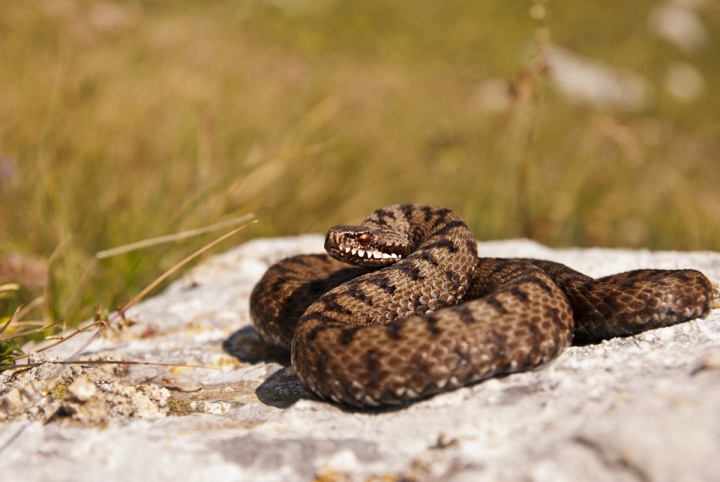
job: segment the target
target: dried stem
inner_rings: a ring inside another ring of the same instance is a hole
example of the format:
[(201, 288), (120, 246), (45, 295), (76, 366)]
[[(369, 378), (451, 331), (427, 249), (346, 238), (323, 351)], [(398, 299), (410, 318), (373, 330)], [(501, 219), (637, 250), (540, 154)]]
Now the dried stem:
[(66, 361), (76, 360), (80, 353), (93, 341), (98, 337), (114, 322), (119, 318), (124, 316), (128, 309), (144, 298), (147, 294), (180, 268), (201, 254), (250, 225), (256, 223), (258, 220), (253, 220), (228, 233), (213, 241), (184, 259), (164, 273), (134, 297), (125, 305), (117, 311), (113, 317), (106, 322), (102, 324), (90, 339), (86, 342), (71, 356)]

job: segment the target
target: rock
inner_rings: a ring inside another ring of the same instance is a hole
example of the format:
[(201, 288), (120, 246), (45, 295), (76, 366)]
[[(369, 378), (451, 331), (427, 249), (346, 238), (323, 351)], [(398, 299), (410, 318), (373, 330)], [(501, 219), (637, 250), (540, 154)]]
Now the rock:
[[(347, 480), (552, 481), (633, 481), (716, 480), (720, 467), (720, 311), (707, 318), (593, 345), (571, 347), (554, 363), (544, 370), (495, 378), (397, 410), (353, 411), (315, 400), (292, 375), (287, 354), (263, 344), (249, 325), (248, 295), (268, 265), (288, 255), (322, 250), (320, 235), (266, 240), (256, 240), (206, 261), (158, 296), (135, 307), (129, 314), (134, 322), (93, 341), (81, 358), (88, 360), (129, 360), (184, 365), (172, 367), (152, 365), (43, 365), (21, 372), (0, 374), (0, 471), (3, 482), (48, 480), (184, 480), (343, 481)], [(720, 280), (720, 253), (688, 253), (593, 249), (553, 250), (527, 240), (479, 243), (481, 255), (534, 257), (557, 260), (595, 277), (642, 267), (669, 268), (692, 267)], [(33, 358), (38, 362), (64, 359), (81, 345), (84, 334)]]
[[(167, 400), (170, 395), (167, 389), (154, 384), (150, 385), (143, 384), (131, 385), (122, 382), (123, 370), (111, 365), (100, 367), (88, 365), (55, 365), (48, 363), (19, 373), (12, 378), (6, 374), (0, 375), (0, 409), (0, 421), (40, 421), (46, 423), (54, 420), (67, 419), (88, 424), (103, 424), (110, 418), (124, 417), (141, 418), (155, 417), (168, 413)], [(59, 360), (57, 355), (35, 355), (29, 361), (35, 363)], [(103, 354), (111, 359), (123, 356), (117, 352)]]
[(89, 400), (94, 397), (97, 392), (96, 386), (83, 377), (80, 377), (75, 379), (71, 385), (67, 387), (67, 391), (74, 396), (77, 400), (81, 402), (85, 402)]

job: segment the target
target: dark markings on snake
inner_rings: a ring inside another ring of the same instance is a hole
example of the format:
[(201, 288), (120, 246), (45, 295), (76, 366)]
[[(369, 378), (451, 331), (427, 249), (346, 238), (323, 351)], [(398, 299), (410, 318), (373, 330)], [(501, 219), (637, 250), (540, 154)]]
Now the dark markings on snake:
[(431, 265), (435, 266), (439, 266), (439, 262), (433, 257), (431, 253), (427, 252), (422, 252), (424, 253), (420, 253), (418, 259), (425, 261)]
[(455, 253), (459, 250), (451, 240), (439, 240), (433, 243), (429, 243), (424, 246), (424, 250), (439, 249), (443, 249), (448, 251), (451, 253)]
[[(435, 213), (434, 209), (433, 211), (432, 206), (424, 206), (420, 209), (424, 214), (424, 220), (426, 223), (430, 221)], [(407, 216), (410, 217), (412, 216)]]
[(412, 215), (413, 211), (413, 206), (410, 204), (404, 204), (399, 206), (400, 211), (401, 211), (405, 218), (405, 219), (409, 219)]
[(497, 331), (493, 330), (490, 333), (491, 337), (494, 342), (494, 347), (497, 351), (498, 357), (506, 357), (510, 352), (508, 345), (506, 344), (504, 336), (500, 334)]
[(519, 300), (520, 302), (524, 303), (528, 301), (529, 299), (526, 293), (518, 286), (515, 286), (509, 290), (510, 294)]
[(302, 257), (295, 257), (287, 259), (288, 263), (289, 264), (297, 265), (304, 266), (302, 267), (308, 266), (311, 261)]
[(326, 361), (328, 357), (327, 358), (326, 352), (322, 351), (320, 356), (317, 357), (315, 363), (315, 370), (319, 373), (326, 373)]
[(306, 257), (297, 257), (289, 258), (289, 262), (303, 266), (308, 266), (319, 261), (320, 262), (327, 262), (322, 255), (311, 254)]
[(398, 266), (398, 270), (406, 274), (412, 281), (416, 281), (421, 278), (420, 273), (420, 268), (406, 264), (401, 266)]
[(526, 324), (527, 328), (533, 339), (534, 343), (535, 347), (536, 346), (542, 341), (540, 329), (534, 324), (528, 321)]
[(394, 212), (380, 209), (382, 210), (380, 210), (376, 211), (378, 221), (385, 225), (389, 224), (388, 223), (387, 219), (396, 219), (395, 214)]
[[(269, 342), (291, 350), (291, 360), (300, 383), (319, 398), (356, 407), (406, 404), (486, 377), (534, 369), (559, 357), (574, 337), (583, 342), (595, 342), (615, 336), (626, 336), (708, 315), (717, 296), (710, 281), (696, 270), (638, 270), (595, 280), (561, 264), (543, 260), (478, 258), (476, 240), (459, 215), (440, 207), (412, 204), (388, 206), (371, 214), (355, 232), (368, 232), (379, 251), (400, 253), (397, 239), (409, 239), (413, 253), (402, 252), (402, 260), (394, 264), (392, 259), (359, 259), (346, 256), (336, 243), (355, 242), (345, 227), (330, 230), (325, 243), (337, 261), (326, 255), (295, 256), (270, 267), (251, 294), (250, 311), (256, 331)], [(425, 313), (428, 303), (441, 291), (463, 304)], [(393, 323), (399, 309), (419, 314)], [(395, 231), (387, 248), (381, 244), (389, 229)], [(368, 269), (349, 268), (343, 263), (358, 264)], [(321, 336), (322, 332), (332, 328), (333, 336)], [(349, 366), (362, 366), (360, 372), (351, 372)]]
[(394, 341), (401, 340), (402, 338), (402, 328), (403, 324), (402, 321), (395, 321), (390, 323), (383, 325), (389, 338)]
[(447, 223), (441, 228), (434, 232), (434, 236), (442, 236), (446, 235), (454, 230), (458, 228), (466, 227), (463, 221), (452, 221)]
[(278, 279), (274, 281), (271, 285), (270, 289), (275, 291), (280, 290), (285, 283), (287, 283), (287, 280), (282, 278), (278, 278)]
[(351, 343), (356, 333), (360, 327), (355, 326), (348, 328), (342, 329), (340, 336), (340, 344), (345, 346)]
[(438, 326), (438, 321), (435, 313), (427, 313), (423, 319), (424, 319), (428, 327), (431, 336), (438, 336), (442, 331)]
[(531, 277), (526, 280), (531, 283), (532, 283), (540, 288), (547, 293), (549, 294), (553, 293), (551, 288), (545, 281), (540, 279), (537, 277)]
[(499, 262), (495, 266), (490, 272), (486, 275), (487, 279), (492, 279), (498, 274), (502, 272), (505, 268), (504, 264)]
[(443, 274), (445, 279), (453, 283), (453, 284), (457, 284), (459, 281), (459, 276), (452, 270), (444, 270)]
[(360, 288), (360, 286), (353, 284), (348, 288), (346, 293), (356, 299), (363, 302), (369, 306), (373, 305), (372, 299), (367, 296)]
[[(332, 317), (320, 312), (311, 312), (304, 315), (308, 320), (316, 320), (321, 322), (325, 324), (337, 324), (342, 322), (336, 318)], [(317, 325), (320, 327), (330, 327), (323, 325)]]
[(467, 305), (463, 305), (455, 309), (455, 313), (456, 311), (464, 324), (469, 325), (475, 323), (477, 320), (468, 309)]
[(558, 309), (552, 307), (547, 310), (546, 314), (552, 321), (556, 327), (559, 332), (566, 328), (559, 316)]
[(384, 292), (388, 294), (393, 294), (397, 288), (393, 285), (392, 285), (387, 277), (378, 276), (370, 279), (365, 280), (365, 283), (375, 285), (383, 289)]
[(435, 229), (439, 226), (445, 223), (447, 217), (450, 212), (449, 210), (443, 210), (436, 212), (437, 216), (436, 218), (430, 227), (432, 232)]
[(378, 360), (378, 352), (372, 349), (367, 351), (366, 359), (365, 361), (365, 365), (370, 372), (377, 372), (380, 367)]
[(493, 294), (485, 298), (485, 301), (491, 306), (496, 309), (499, 313), (503, 315), (508, 313), (507, 309), (505, 307), (501, 301), (497, 299), (497, 297)]
[(335, 300), (327, 300), (327, 298), (324, 302), (324, 310), (328, 312), (349, 315), (353, 313), (350, 309), (343, 306)]
[(329, 327), (322, 325), (316, 325), (309, 333), (307, 336), (309, 341), (314, 341), (321, 332), (326, 330)]

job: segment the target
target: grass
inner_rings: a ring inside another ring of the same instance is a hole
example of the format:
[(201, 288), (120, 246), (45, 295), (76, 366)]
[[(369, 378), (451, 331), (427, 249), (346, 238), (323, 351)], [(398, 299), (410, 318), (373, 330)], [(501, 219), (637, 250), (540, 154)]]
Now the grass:
[[(357, 222), (373, 209), (396, 202), (427, 202), (451, 207), (463, 215), (480, 240), (526, 236), (553, 246), (610, 246), (720, 250), (720, 37), (720, 10), (709, 3), (700, 12), (710, 39), (697, 53), (687, 54), (658, 38), (647, 25), (656, 1), (551, 2), (548, 26), (553, 43), (612, 65), (637, 71), (655, 85), (656, 99), (642, 112), (605, 111), (567, 101), (529, 61), (539, 23), (528, 14), (532, 2), (452, 0), (446, 2), (340, 1), (141, 1), (41, 0), (0, 4), (0, 284), (20, 284), (20, 288), (0, 292), (0, 321), (8, 320), (18, 305), (41, 300), (26, 316), (35, 320), (79, 322), (92, 316), (98, 306), (122, 306), (157, 276), (209, 241), (208, 235), (98, 260), (94, 254), (120, 245), (202, 227), (255, 211), (260, 222), (245, 232), (246, 238), (325, 231), (332, 224)], [(663, 75), (674, 62), (692, 63), (705, 77), (706, 91), (699, 103), (682, 105), (662, 88)], [(483, 109), (477, 93), (487, 80), (504, 77), (520, 88), (530, 71), (525, 96), (515, 96), (513, 111), (499, 112)]]

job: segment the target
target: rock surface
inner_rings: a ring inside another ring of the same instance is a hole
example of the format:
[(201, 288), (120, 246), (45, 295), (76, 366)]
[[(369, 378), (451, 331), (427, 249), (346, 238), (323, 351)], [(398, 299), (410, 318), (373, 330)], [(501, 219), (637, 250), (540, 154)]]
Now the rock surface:
[[(492, 379), (397, 410), (367, 412), (346, 410), (313, 399), (287, 370), (288, 356), (264, 345), (249, 326), (248, 295), (268, 265), (290, 254), (322, 251), (322, 237), (311, 235), (294, 238), (256, 240), (208, 260), (158, 296), (131, 309), (133, 324), (92, 342), (82, 359), (116, 359), (199, 365), (207, 368), (101, 365), (46, 365), (14, 375), (0, 374), (0, 470), (3, 482), (57, 480), (330, 481), (358, 480), (539, 481), (716, 481), (720, 464), (720, 309), (707, 318), (595, 345), (571, 347), (547, 369)], [(481, 256), (534, 257), (559, 261), (595, 277), (642, 267), (699, 269), (712, 278), (720, 279), (720, 253), (686, 253), (591, 249), (552, 250), (527, 240), (480, 243)], [(80, 335), (37, 360), (67, 357), (82, 341)]]

